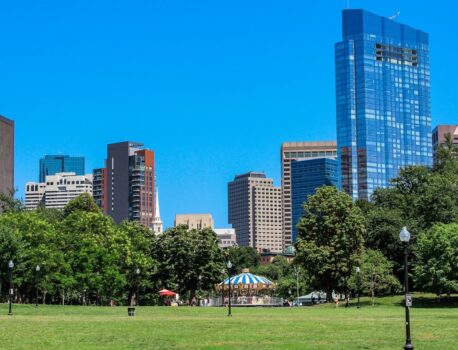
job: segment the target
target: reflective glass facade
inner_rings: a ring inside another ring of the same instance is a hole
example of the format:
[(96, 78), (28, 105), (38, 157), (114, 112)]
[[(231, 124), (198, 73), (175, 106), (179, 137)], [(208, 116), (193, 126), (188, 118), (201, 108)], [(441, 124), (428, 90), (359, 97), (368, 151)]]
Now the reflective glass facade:
[(293, 243), (296, 239), (296, 226), (298, 223), (300, 218), (303, 214), (303, 203), (307, 201), (309, 195), (313, 195), (318, 187), (325, 186), (338, 186), (338, 177), (337, 160), (334, 158), (311, 158), (313, 159), (297, 160), (292, 160), (291, 165), (292, 219), (293, 226), (292, 233), (292, 237)]
[(77, 175), (85, 175), (85, 157), (71, 157), (67, 155), (46, 155), (45, 158), (40, 159), (40, 167), (39, 182), (45, 182), (46, 176), (50, 175), (54, 175), (58, 173), (69, 172), (73, 172)]
[(375, 188), (388, 186), (391, 178), (396, 177), (401, 167), (409, 165), (432, 165), (429, 44), (428, 34), (424, 32), (363, 10), (343, 10), (343, 41), (335, 44), (337, 134), (339, 186), (354, 198), (369, 199)]

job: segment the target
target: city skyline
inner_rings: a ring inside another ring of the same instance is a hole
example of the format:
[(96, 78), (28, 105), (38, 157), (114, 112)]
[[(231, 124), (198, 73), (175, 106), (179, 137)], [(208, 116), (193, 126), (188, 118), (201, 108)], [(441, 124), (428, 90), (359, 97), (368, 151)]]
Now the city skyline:
[[(5, 85), (0, 92), (6, 97), (0, 113), (16, 123), (16, 186), (23, 198), (23, 184), (38, 177), (35, 170), (38, 159), (44, 155), (57, 153), (81, 155), (87, 158), (87, 171), (102, 166), (106, 144), (131, 139), (140, 140), (156, 151), (157, 179), (161, 194), (162, 215), (166, 227), (172, 226), (174, 214), (181, 212), (211, 212), (218, 227), (225, 227), (227, 222), (226, 184), (235, 174), (262, 170), (280, 186), (280, 172), (278, 150), (283, 141), (317, 141), (335, 139), (335, 122), (333, 45), (341, 36), (340, 22), (341, 10), (347, 4), (335, 1), (325, 13), (317, 11), (316, 19), (304, 12), (297, 14), (291, 8), (283, 9), (278, 15), (284, 21), (291, 17), (291, 24), (282, 29), (279, 24), (270, 30), (267, 25), (278, 9), (272, 5), (265, 5), (264, 13), (255, 18), (265, 34), (251, 27), (248, 19), (241, 15), (241, 25), (249, 38), (242, 38), (238, 30), (233, 37), (223, 28), (217, 27), (225, 42), (216, 46), (216, 53), (210, 57), (221, 59), (228, 49), (244, 48), (230, 57), (235, 61), (214, 62), (206, 69), (195, 61), (205, 52), (198, 52), (191, 62), (173, 61), (180, 73), (187, 72), (182, 80), (174, 75), (163, 93), (156, 84), (154, 89), (146, 89), (156, 72), (149, 71), (145, 77), (120, 62), (108, 61), (108, 69), (103, 72), (102, 61), (106, 58), (90, 41), (89, 46), (97, 52), (95, 61), (80, 65), (67, 56), (75, 49), (71, 41), (56, 58), (75, 68), (64, 78), (78, 85), (63, 95), (54, 89), (63, 82), (62, 64), (52, 69), (46, 65), (32, 76), (23, 93), (19, 92), (26, 77), (16, 76), (22, 60), (16, 64), (4, 57)], [(437, 7), (417, 6), (412, 10), (414, 2), (407, 2), (401, 6), (394, 1), (369, 5), (354, 0), (352, 7), (358, 6), (387, 17), (399, 9), (401, 13), (399, 21), (426, 31), (431, 36), (432, 86), (432, 124), (455, 124), (458, 108), (454, 102), (457, 93), (447, 83), (452, 60), (446, 54), (449, 45), (439, 36), (441, 31), (457, 33), (444, 19), (442, 27), (429, 23), (438, 13)], [(92, 83), (99, 92), (83, 84), (76, 74), (89, 65), (96, 74)], [(300, 37), (318, 23), (326, 26), (326, 32), (318, 38)], [(59, 117), (74, 121), (79, 118), (81, 125), (58, 133)], [(196, 91), (191, 88), (198, 78), (187, 71), (196, 67), (206, 75)], [(33, 88), (47, 69), (51, 71), (51, 80), (39, 90)], [(135, 92), (139, 97), (128, 94), (124, 104), (116, 100), (137, 82), (141, 85)], [(249, 50), (250, 40), (257, 40), (256, 50), (262, 51), (264, 59)], [(256, 15), (257, 6), (243, 5), (247, 14)], [(224, 83), (213, 93), (209, 91), (217, 86), (211, 75), (215, 75)], [(78, 48), (80, 37), (88, 34), (70, 32)], [(45, 40), (51, 53), (60, 46)], [(225, 120), (223, 128), (213, 125), (216, 116), (218, 121)], [(30, 101), (28, 108), (18, 102), (25, 97)], [(316, 66), (316, 73), (306, 71), (306, 65)], [(10, 51), (15, 59), (21, 50), (17, 48)], [(114, 83), (115, 87), (107, 90), (104, 81)], [(136, 120), (147, 125), (139, 131)], [(12, 21), (5, 19), (6, 26), (15, 29), (17, 25), (7, 25)], [(186, 48), (187, 40), (175, 39)], [(240, 128), (240, 124), (250, 117), (251, 121)], [(135, 61), (134, 56), (128, 56), (130, 65)], [(97, 26), (96, 35), (105, 34)], [(50, 26), (63, 23), (52, 20)], [(105, 43), (111, 50), (115, 43)], [(251, 69), (251, 76), (241, 77)], [(317, 45), (313, 52), (305, 49)], [(33, 123), (39, 117), (41, 126)], [(253, 139), (254, 132), (263, 135)], [(200, 26), (194, 34), (205, 30)], [(309, 5), (310, 12), (318, 9)], [(319, 82), (315, 81), (318, 76), (324, 78)], [(265, 70), (271, 72), (267, 80)], [(319, 97), (320, 104), (312, 104)], [(105, 129), (110, 121), (113, 127)], [(442, 72), (439, 64), (447, 68)], [(41, 10), (41, 17), (48, 15)], [(159, 126), (155, 134), (153, 126)], [(20, 9), (10, 8), (14, 13)], [(164, 105), (158, 102), (163, 97)], [(134, 104), (140, 105), (131, 111)]]

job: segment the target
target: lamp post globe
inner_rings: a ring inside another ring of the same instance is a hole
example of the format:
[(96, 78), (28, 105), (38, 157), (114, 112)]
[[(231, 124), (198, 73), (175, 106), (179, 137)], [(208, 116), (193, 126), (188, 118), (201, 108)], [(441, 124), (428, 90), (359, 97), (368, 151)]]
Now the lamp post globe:
[(400, 234), (400, 238), (401, 242), (406, 243), (408, 243), (410, 240), (410, 236), (411, 238), (410, 232), (406, 229), (408, 228), (404, 226), (401, 231)]
[(412, 299), (409, 293), (408, 274), (408, 250), (409, 242), (411, 237), (410, 233), (404, 225), (401, 231), (399, 236), (401, 241), (404, 246), (404, 271), (405, 277), (404, 275), (405, 303), (405, 311), (406, 333), (406, 342), (403, 349), (407, 350), (414, 349), (414, 347), (411, 341), (410, 320), (410, 307), (412, 303)]
[(13, 295), (13, 288), (12, 275), (12, 271), (14, 267), (14, 262), (11, 260), (9, 260), (8, 265), (9, 283), (8, 301), (9, 305), (8, 315), (13, 315), (12, 309)]
[(228, 306), (228, 315), (226, 315), (230, 317), (232, 316), (231, 309), (231, 296), (232, 298), (231, 291), (231, 272), (232, 266), (233, 266), (231, 261), (229, 260), (226, 265), (228, 270), (229, 283), (229, 296), (228, 301), (229, 299)]

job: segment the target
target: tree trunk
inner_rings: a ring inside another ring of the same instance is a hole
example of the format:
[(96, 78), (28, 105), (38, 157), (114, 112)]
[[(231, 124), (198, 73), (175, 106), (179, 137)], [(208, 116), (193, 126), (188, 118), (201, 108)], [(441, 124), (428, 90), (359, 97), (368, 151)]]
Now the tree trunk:
[(326, 298), (327, 302), (332, 302), (332, 290), (328, 289), (326, 291)]
[(62, 291), (62, 305), (65, 305), (65, 291)]
[(47, 292), (48, 291), (44, 291), (43, 293), (43, 297), (42, 304), (45, 305), (46, 298)]
[(372, 306), (375, 306), (375, 289), (373, 288), (371, 289), (372, 301)]

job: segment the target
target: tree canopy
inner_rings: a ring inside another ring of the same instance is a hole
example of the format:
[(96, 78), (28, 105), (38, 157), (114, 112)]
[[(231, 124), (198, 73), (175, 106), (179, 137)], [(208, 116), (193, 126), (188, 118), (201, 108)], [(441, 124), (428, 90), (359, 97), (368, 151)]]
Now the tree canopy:
[(304, 206), (304, 214), (297, 226), (298, 240), (295, 245), (297, 253), (296, 260), (307, 272), (310, 276), (312, 286), (326, 292), (329, 300), (333, 290), (346, 291), (348, 280), (355, 266), (359, 265), (363, 248), (365, 230), (363, 217), (361, 211), (354, 203), (349, 195), (330, 186), (323, 186), (318, 189), (315, 195), (310, 196)]

